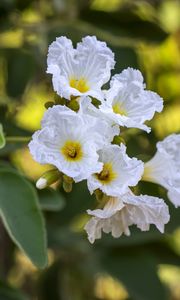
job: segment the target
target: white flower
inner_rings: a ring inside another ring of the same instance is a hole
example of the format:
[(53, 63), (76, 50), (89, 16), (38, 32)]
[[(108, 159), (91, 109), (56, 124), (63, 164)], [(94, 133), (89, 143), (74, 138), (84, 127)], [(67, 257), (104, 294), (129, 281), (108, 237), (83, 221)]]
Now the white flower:
[(74, 49), (71, 41), (65, 37), (55, 38), (57, 40), (50, 45), (49, 50), (47, 62), (48, 66), (47, 72), (53, 75), (53, 82), (54, 90), (61, 96), (70, 99), (70, 95), (76, 96), (89, 95), (103, 101), (104, 96), (101, 88), (105, 83), (109, 81), (111, 69), (113, 69), (115, 64), (113, 52), (108, 48), (105, 42), (101, 42), (97, 40), (95, 36), (88, 36), (83, 38), (81, 42), (77, 44), (77, 48)]
[(110, 83), (110, 88), (106, 94), (106, 101), (103, 101), (102, 105), (100, 105), (100, 109), (112, 122), (121, 126), (139, 128), (144, 130), (150, 133), (150, 128), (145, 125), (144, 122), (152, 119), (156, 111), (161, 112), (163, 108), (163, 102), (160, 96), (153, 92), (144, 90), (145, 86), (141, 72), (139, 70), (135, 70), (131, 68), (128, 68), (121, 73), (113, 77)]
[(106, 233), (112, 233), (112, 236), (116, 238), (120, 237), (123, 233), (128, 236), (130, 235), (129, 225), (130, 226), (134, 224), (143, 231), (148, 231), (150, 227), (150, 224), (154, 224), (161, 233), (165, 232), (164, 231), (164, 226), (169, 220), (169, 214), (168, 207), (162, 199), (155, 197), (144, 195), (136, 196), (131, 193), (133, 192), (128, 192), (123, 196), (115, 198), (111, 196), (103, 209), (89, 210), (87, 211), (89, 215), (93, 216), (86, 225), (85, 229), (87, 232), (89, 241), (93, 244), (96, 239), (100, 239), (102, 235), (102, 231)]
[(92, 174), (101, 171), (103, 163), (98, 162), (98, 157), (97, 150), (103, 147), (110, 142), (113, 137), (112, 128), (108, 127), (107, 123), (90, 116), (84, 116), (71, 110), (65, 106), (56, 105), (47, 110), (42, 121), (42, 129), (34, 133), (33, 138), (29, 145), (30, 151), (36, 161), (42, 164), (50, 164), (55, 166), (58, 170), (71, 177), (77, 182), (87, 178)]
[(92, 194), (94, 190), (99, 189), (107, 195), (112, 196), (118, 196), (124, 194), (128, 187), (129, 186), (135, 186), (141, 178), (144, 170), (143, 163), (135, 158), (130, 158), (126, 153), (126, 148), (124, 144), (121, 144), (121, 146), (115, 145), (109, 145), (98, 151), (99, 157), (99, 162), (103, 163), (103, 169), (98, 173), (92, 175), (88, 178), (87, 182), (89, 190)]
[[(112, 141), (115, 135), (119, 135), (120, 133), (120, 127), (117, 125), (111, 123), (108, 119), (104, 118), (104, 116), (101, 111), (92, 104), (91, 99), (90, 97), (86, 96), (81, 96), (78, 101), (79, 103), (79, 109), (78, 113), (84, 117), (87, 116), (88, 119), (88, 116), (92, 116), (107, 123), (107, 126), (111, 128), (112, 129), (108, 131), (107, 134), (106, 138), (110, 140), (108, 141)], [(97, 127), (96, 130), (96, 132), (100, 130), (101, 132), (101, 128)], [(105, 135), (105, 132), (103, 132), (103, 135)], [(100, 132), (99, 132), (100, 134), (102, 133)], [(111, 137), (110, 135), (111, 133)]]
[(161, 185), (168, 190), (168, 196), (171, 201), (176, 207), (180, 206), (180, 134), (172, 134), (164, 139), (163, 141), (157, 143), (157, 151), (153, 158), (144, 165), (144, 172), (142, 180), (147, 181), (153, 182)]

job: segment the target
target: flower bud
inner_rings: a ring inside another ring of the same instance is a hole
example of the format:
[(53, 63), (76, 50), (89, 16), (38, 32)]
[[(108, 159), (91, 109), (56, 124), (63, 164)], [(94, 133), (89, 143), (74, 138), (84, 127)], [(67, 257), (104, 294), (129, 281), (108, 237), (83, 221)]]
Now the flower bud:
[(68, 193), (72, 191), (73, 179), (70, 177), (64, 174), (63, 177), (63, 187), (64, 191)]
[(71, 109), (76, 112), (79, 110), (79, 104), (77, 100), (79, 97), (75, 97), (77, 98), (72, 98), (67, 104), (67, 106)]
[(56, 104), (52, 101), (49, 101), (44, 104), (44, 105), (47, 110), (48, 108), (54, 106)]
[(114, 138), (112, 142), (112, 144), (120, 145), (121, 143), (126, 144), (125, 141), (122, 136), (117, 135), (115, 136), (114, 137)]
[(60, 171), (56, 169), (52, 169), (46, 172), (40, 177), (36, 183), (36, 187), (39, 189), (43, 189), (49, 186), (54, 183), (60, 179), (61, 179), (61, 175), (62, 176), (60, 172), (58, 172)]

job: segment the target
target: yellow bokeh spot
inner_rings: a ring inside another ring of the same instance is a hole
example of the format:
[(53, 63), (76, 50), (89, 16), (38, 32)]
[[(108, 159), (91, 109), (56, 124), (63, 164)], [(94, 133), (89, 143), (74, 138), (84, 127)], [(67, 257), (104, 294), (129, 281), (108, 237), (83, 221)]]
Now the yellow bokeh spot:
[(112, 1), (106, 0), (93, 0), (91, 6), (93, 9), (98, 10), (105, 11), (109, 12), (117, 10), (120, 7), (122, 0), (110, 0)]
[(155, 117), (152, 123), (152, 127), (155, 131), (159, 139), (161, 139), (168, 135), (173, 133), (176, 132), (178, 133), (180, 130), (180, 105), (175, 103), (170, 106), (169, 106), (160, 114), (155, 116)]
[(35, 161), (29, 151), (28, 147), (24, 147), (24, 148), (19, 149), (12, 153), (11, 157), (11, 161), (16, 168), (17, 168), (24, 174), (29, 178), (33, 180), (37, 180), (42, 174), (51, 169), (52, 169), (52, 166), (50, 165), (41, 165)]
[(53, 100), (53, 94), (50, 93), (43, 84), (35, 84), (37, 85), (32, 85), (27, 88), (23, 96), (23, 100), (22, 105), (18, 107), (18, 111), (16, 115), (16, 121), (19, 126), (26, 129), (34, 131), (38, 129), (42, 126), (40, 124), (44, 114), (46, 110), (44, 106), (44, 105), (47, 101), (51, 101), (52, 98)]
[(69, 140), (67, 141), (66, 141), (62, 148), (60, 150), (63, 155), (67, 161), (73, 162), (74, 161), (76, 162), (81, 160), (83, 156), (82, 146), (81, 145), (78, 141), (73, 141)]
[(121, 107), (120, 103), (115, 103), (113, 106), (113, 112), (117, 114), (127, 116), (127, 114), (126, 110)]
[(70, 85), (71, 87), (77, 89), (79, 92), (83, 93), (87, 92), (89, 89), (89, 85), (88, 85), (86, 80), (84, 78), (74, 79), (76, 78), (71, 78), (70, 81)]
[(99, 174), (96, 174), (97, 179), (103, 183), (103, 184), (107, 184), (111, 183), (114, 179), (116, 179), (117, 176), (116, 172), (114, 172), (112, 165), (112, 163), (108, 162), (104, 164), (103, 169)]
[(96, 295), (98, 299), (107, 300), (124, 300), (128, 299), (128, 294), (125, 288), (121, 282), (114, 278), (106, 274), (98, 274), (97, 278), (96, 276), (95, 291), (95, 295)]
[(15, 30), (9, 30), (1, 33), (0, 36), (0, 48), (17, 48), (22, 47), (23, 43), (23, 37), (24, 33), (22, 29), (17, 29)]

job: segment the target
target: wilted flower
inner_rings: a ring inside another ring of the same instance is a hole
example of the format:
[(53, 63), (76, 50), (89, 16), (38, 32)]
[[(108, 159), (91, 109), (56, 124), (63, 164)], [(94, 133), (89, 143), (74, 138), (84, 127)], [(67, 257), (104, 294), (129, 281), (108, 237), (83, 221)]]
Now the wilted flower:
[(128, 236), (130, 235), (129, 225), (130, 226), (134, 224), (143, 231), (149, 230), (150, 224), (154, 224), (161, 233), (165, 232), (164, 231), (164, 226), (169, 220), (169, 214), (168, 207), (162, 199), (155, 197), (145, 195), (135, 196), (129, 191), (124, 195), (120, 197), (110, 197), (103, 209), (89, 210), (87, 211), (89, 215), (93, 216), (87, 224), (86, 223), (85, 229), (87, 232), (89, 241), (93, 244), (96, 239), (100, 239), (102, 235), (102, 231), (106, 233), (112, 233), (112, 236), (116, 238), (120, 237), (123, 233)]

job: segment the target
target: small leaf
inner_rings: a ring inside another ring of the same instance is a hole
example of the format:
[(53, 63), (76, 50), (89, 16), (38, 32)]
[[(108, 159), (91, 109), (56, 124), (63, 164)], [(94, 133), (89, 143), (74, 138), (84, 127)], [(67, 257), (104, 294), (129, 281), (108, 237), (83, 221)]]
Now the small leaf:
[(6, 143), (3, 131), (3, 127), (1, 123), (0, 125), (0, 149), (2, 149), (5, 145)]
[(58, 211), (62, 209), (64, 207), (65, 203), (65, 199), (63, 195), (59, 192), (49, 188), (50, 189), (46, 189), (40, 190), (38, 191), (40, 203), (41, 208), (45, 210), (54, 211)]
[(19, 248), (23, 250), (25, 254), (29, 257), (33, 264), (40, 268), (44, 268), (47, 264), (46, 238), (45, 231), (44, 221), (42, 216), (41, 211), (38, 205), (38, 198), (35, 190), (32, 185), (21, 176), (13, 170), (2, 168), (0, 171), (0, 215), (7, 230), (12, 239)]

